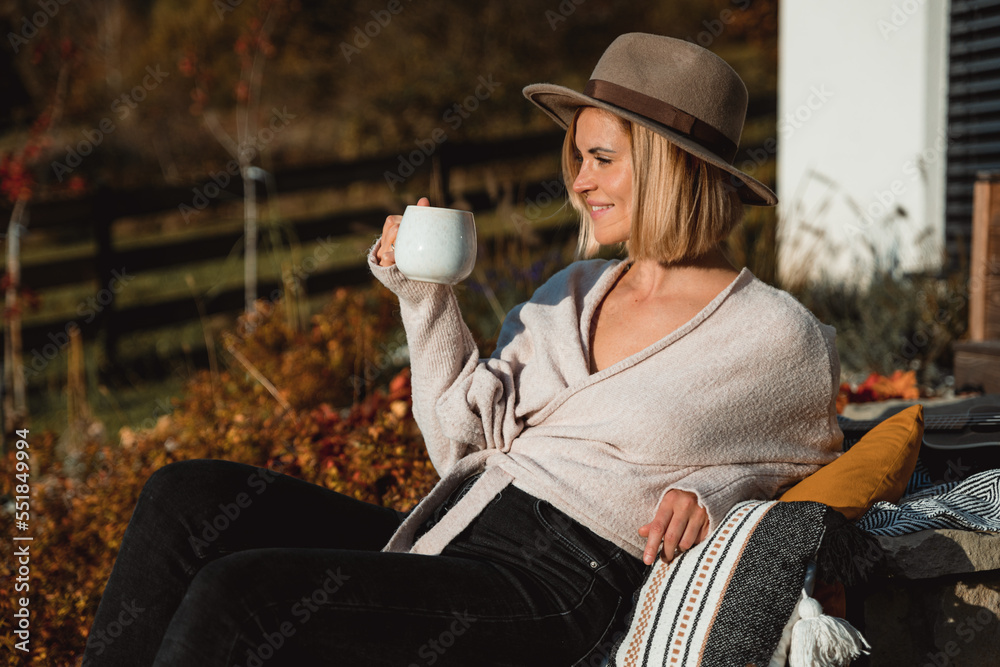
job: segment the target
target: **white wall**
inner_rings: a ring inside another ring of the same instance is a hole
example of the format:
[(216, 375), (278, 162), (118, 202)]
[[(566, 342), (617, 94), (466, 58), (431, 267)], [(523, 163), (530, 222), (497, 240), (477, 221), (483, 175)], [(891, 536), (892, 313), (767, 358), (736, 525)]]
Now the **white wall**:
[[(784, 278), (805, 273), (815, 278), (825, 273), (836, 280), (869, 276), (874, 256), (885, 259), (896, 253), (903, 271), (938, 266), (944, 239), (944, 187), (946, 111), (947, 0), (784, 0), (780, 6), (777, 188), (782, 249), (778, 268)], [(906, 210), (906, 218), (895, 214), (899, 206)]]

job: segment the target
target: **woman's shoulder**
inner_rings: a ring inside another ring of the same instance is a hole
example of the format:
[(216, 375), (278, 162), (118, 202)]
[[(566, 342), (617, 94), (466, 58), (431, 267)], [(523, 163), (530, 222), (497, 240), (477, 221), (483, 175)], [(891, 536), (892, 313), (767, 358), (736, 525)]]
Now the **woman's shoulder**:
[(604, 280), (610, 279), (609, 273), (622, 262), (619, 260), (590, 259), (573, 262), (550, 277), (532, 293), (528, 300), (520, 303), (508, 313), (507, 320), (523, 320), (529, 313), (533, 313), (532, 317), (556, 318), (573, 317), (582, 309), (589, 295), (596, 294), (594, 288)]
[(591, 259), (573, 262), (553, 275), (534, 291), (528, 300), (518, 304), (508, 312), (500, 332), (494, 356), (498, 355), (513, 339), (523, 334), (525, 330), (565, 332), (567, 327), (575, 328), (579, 321), (579, 314), (584, 308), (588, 297), (596, 298), (595, 288), (622, 261), (614, 260)]
[(552, 298), (561, 299), (568, 295), (584, 295), (592, 289), (611, 271), (621, 264), (622, 260), (588, 259), (574, 261), (556, 273), (534, 291), (530, 301), (535, 302), (551, 302)]
[(765, 282), (756, 277), (748, 269), (744, 271), (746, 278), (744, 284), (743, 295), (748, 307), (758, 309), (761, 316), (769, 320), (782, 320), (811, 329), (818, 327), (828, 327), (818, 320), (815, 315), (794, 296), (788, 292)]
[(760, 280), (747, 270), (742, 288), (737, 290), (739, 305), (736, 315), (742, 321), (741, 330), (747, 340), (757, 339), (778, 354), (796, 356), (804, 353), (826, 358), (836, 365), (836, 328), (821, 322), (812, 312), (790, 293)]
[(745, 269), (733, 291), (722, 329), (714, 333), (726, 341), (731, 360), (739, 358), (765, 391), (774, 391), (782, 395), (788, 386), (796, 385), (802, 398), (815, 397), (824, 400), (836, 394), (840, 376), (840, 364), (836, 344), (836, 330), (823, 323), (790, 293), (760, 280)]

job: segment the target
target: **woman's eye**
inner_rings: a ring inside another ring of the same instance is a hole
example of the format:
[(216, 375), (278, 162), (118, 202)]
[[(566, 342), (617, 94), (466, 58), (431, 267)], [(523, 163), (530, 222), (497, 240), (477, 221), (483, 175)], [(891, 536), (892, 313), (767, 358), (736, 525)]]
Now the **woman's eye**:
[(612, 160), (611, 159), (598, 156), (594, 158), (600, 163), (603, 164), (611, 164)]

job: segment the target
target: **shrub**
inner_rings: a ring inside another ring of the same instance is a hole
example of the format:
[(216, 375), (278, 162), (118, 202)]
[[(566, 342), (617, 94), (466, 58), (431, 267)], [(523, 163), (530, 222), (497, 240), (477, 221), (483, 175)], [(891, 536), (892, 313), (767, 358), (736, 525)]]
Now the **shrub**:
[[(230, 335), (228, 343), (271, 382), (291, 408), (286, 411), (243, 365), (235, 362), (216, 377), (203, 370), (189, 383), (171, 415), (161, 417), (153, 430), (136, 432), (122, 428), (119, 444), (103, 441), (98, 437), (83, 437), (70, 457), (60, 456), (58, 438), (50, 432), (31, 435), (32, 521), (30, 607), (32, 613), (30, 655), (15, 651), (11, 608), (0, 611), (0, 633), (4, 647), (18, 664), (71, 665), (78, 659), (129, 518), (143, 484), (154, 470), (173, 461), (194, 458), (220, 458), (269, 467), (363, 500), (406, 510), (427, 493), (437, 478), (411, 414), (409, 373), (386, 362), (395, 331), (394, 302), (383, 288), (337, 291), (324, 313), (314, 318), (310, 330), (299, 334), (287, 327), (280, 307), (260, 302), (256, 318), (243, 318), (238, 329), (244, 336)], [(7, 509), (2, 516), (7, 534), (13, 533), (13, 451), (5, 459), (0, 491)], [(10, 557), (0, 561), (0, 576), (11, 582), (15, 565)], [(6, 595), (2, 604), (10, 606), (12, 595)]]
[(795, 296), (822, 321), (835, 327), (838, 333), (838, 350), (845, 375), (861, 379), (873, 372), (886, 376), (897, 370), (915, 370), (920, 386), (935, 387), (942, 384), (953, 365), (951, 343), (964, 335), (968, 318), (968, 297), (966, 284), (960, 274), (943, 278), (922, 274), (895, 276), (888, 270), (873, 274), (870, 283), (864, 286), (825, 282), (804, 286), (794, 291)]
[[(131, 513), (145, 480), (157, 469), (173, 461), (195, 458), (225, 459), (270, 468), (366, 501), (407, 511), (438, 481), (412, 414), (407, 352), (395, 298), (383, 286), (337, 290), (322, 313), (313, 317), (307, 331), (297, 331), (285, 320), (282, 303), (258, 302), (255, 315), (241, 317), (234, 331), (222, 335), (228, 366), (216, 375), (201, 370), (187, 383), (171, 414), (160, 417), (154, 429), (139, 431), (123, 428), (116, 443), (101, 438), (102, 428), (69, 432), (74, 444), (69, 449), (51, 432), (31, 435), (32, 502), (31, 654), (15, 651), (12, 632), (12, 594), (0, 599), (0, 641), (16, 664), (76, 665)], [(523, 299), (566, 261), (565, 249), (533, 250), (511, 242), (480, 262), (482, 282), (470, 281), (456, 290), (464, 313), (483, 352), (491, 350), (504, 311)], [(3, 504), (2, 523), (8, 534), (13, 533), (13, 453), (4, 458), (0, 494)], [(7, 557), (0, 562), (0, 577), (12, 582), (14, 563)], [(491, 266), (506, 266), (504, 282)], [(515, 260), (530, 268), (510, 269)]]

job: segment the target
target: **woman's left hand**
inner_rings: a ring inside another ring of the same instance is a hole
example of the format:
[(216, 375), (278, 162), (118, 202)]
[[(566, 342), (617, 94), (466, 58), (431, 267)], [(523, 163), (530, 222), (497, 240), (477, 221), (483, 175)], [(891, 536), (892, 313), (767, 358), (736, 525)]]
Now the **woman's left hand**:
[(668, 563), (680, 552), (685, 551), (705, 539), (708, 533), (709, 521), (707, 510), (699, 504), (695, 493), (671, 488), (664, 496), (652, 521), (638, 529), (638, 534), (648, 539), (642, 560), (648, 565), (652, 564), (662, 541), (662, 555)]

